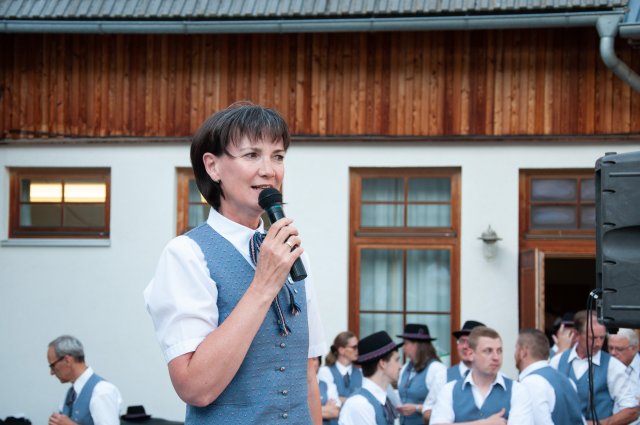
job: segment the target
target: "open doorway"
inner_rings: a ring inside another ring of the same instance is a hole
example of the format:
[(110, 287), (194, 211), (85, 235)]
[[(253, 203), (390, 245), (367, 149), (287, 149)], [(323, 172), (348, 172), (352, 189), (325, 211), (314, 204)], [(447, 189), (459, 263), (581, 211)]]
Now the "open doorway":
[(550, 336), (555, 319), (567, 312), (575, 312), (585, 309), (589, 293), (596, 287), (595, 258), (549, 258), (547, 255), (544, 259), (544, 296), (545, 332)]

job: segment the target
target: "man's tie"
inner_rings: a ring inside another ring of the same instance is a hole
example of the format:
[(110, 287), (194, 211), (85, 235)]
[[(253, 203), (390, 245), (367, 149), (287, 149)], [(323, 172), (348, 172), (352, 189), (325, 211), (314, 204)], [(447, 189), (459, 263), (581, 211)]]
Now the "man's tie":
[(76, 392), (73, 386), (73, 384), (69, 389), (65, 400), (65, 404), (63, 408), (63, 412), (62, 413), (70, 417), (71, 417), (73, 409), (73, 405), (76, 399)]
[(344, 384), (346, 388), (349, 388), (350, 386), (350, 375), (347, 371), (343, 377), (344, 380)]
[(384, 411), (386, 419), (388, 425), (392, 425), (393, 424), (396, 417), (396, 411), (391, 402), (389, 398), (387, 396), (385, 404), (383, 406)]

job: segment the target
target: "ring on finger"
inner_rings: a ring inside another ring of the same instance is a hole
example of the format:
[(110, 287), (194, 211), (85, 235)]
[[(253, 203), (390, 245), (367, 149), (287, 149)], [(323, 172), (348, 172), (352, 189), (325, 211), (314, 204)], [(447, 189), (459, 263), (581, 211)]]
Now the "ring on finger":
[(290, 240), (286, 240), (285, 243), (287, 245), (292, 249), (294, 249), (294, 245), (295, 246)]

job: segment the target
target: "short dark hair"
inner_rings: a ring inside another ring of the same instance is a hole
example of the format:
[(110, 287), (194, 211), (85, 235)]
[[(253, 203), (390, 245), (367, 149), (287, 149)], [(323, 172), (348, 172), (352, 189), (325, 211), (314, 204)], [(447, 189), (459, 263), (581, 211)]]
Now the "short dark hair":
[(383, 356), (367, 362), (361, 363), (361, 367), (363, 376), (368, 378), (375, 374), (377, 368), (378, 362), (382, 360), (389, 361), (393, 353), (397, 351), (397, 348), (387, 353)]
[(582, 333), (586, 331), (587, 327), (586, 327), (589, 320), (589, 314), (591, 314), (591, 319), (594, 323), (597, 320), (595, 312), (590, 313), (586, 310), (581, 310), (576, 313), (574, 317), (574, 328), (579, 332), (577, 333)]
[(519, 336), (517, 341), (517, 345), (528, 348), (530, 355), (537, 360), (546, 360), (549, 356), (549, 343), (548, 339), (544, 333), (537, 329), (524, 329), (519, 332)]
[(199, 190), (203, 196), (212, 207), (218, 210), (224, 193), (219, 183), (212, 180), (206, 171), (203, 161), (203, 154), (210, 153), (218, 157), (228, 154), (228, 145), (239, 143), (242, 138), (247, 137), (252, 143), (261, 140), (282, 141), (286, 151), (289, 147), (290, 137), (288, 126), (280, 113), (275, 110), (247, 102), (237, 102), (207, 118), (192, 138), (190, 154), (191, 162), (197, 185)]

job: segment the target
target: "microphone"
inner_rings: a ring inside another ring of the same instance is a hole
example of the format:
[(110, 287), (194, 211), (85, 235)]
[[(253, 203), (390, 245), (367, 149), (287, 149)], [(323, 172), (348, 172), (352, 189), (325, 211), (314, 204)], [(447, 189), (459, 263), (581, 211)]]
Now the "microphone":
[[(260, 192), (258, 202), (261, 208), (262, 208), (267, 212), (270, 222), (274, 223), (285, 216), (282, 206), (282, 195), (276, 188), (266, 188)], [(290, 273), (291, 279), (295, 282), (305, 279), (307, 277), (307, 273), (300, 258), (297, 258), (292, 266)]]

